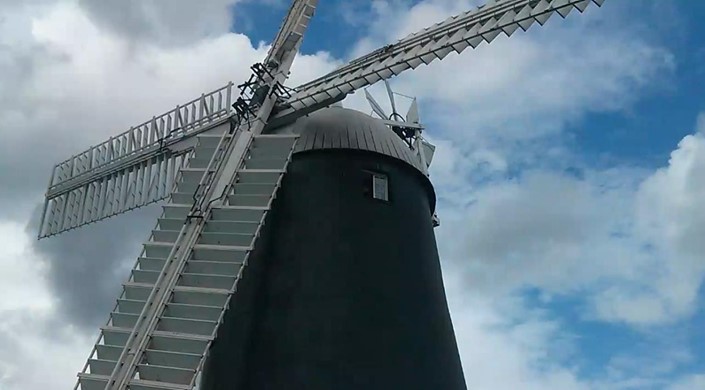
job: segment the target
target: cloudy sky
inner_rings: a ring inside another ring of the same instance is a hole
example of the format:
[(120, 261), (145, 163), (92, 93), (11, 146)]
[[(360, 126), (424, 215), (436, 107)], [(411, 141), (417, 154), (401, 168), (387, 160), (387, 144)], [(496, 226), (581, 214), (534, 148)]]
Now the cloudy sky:
[[(411, 72), (391, 80), (396, 91), (418, 97), (428, 136), (439, 146), (432, 167), (442, 225), (436, 230), (450, 307), (469, 388), (485, 390), (544, 389), (642, 389), (705, 390), (705, 290), (701, 287), (705, 270), (705, 205), (705, 84), (704, 3), (687, 0), (607, 0), (603, 8), (550, 20), (547, 24)], [(0, 287), (0, 390), (38, 390), (71, 387), (130, 268), (160, 209), (149, 208), (37, 243), (36, 216), (52, 164), (206, 91), (247, 78), (250, 65), (262, 59), (287, 7), (284, 0), (170, 0), (113, 1), (95, 0), (0, 0)], [(350, 59), (470, 7), (478, 0), (388, 0), (358, 1), (322, 0), (291, 77), (292, 86), (331, 70)], [(347, 98), (345, 106), (369, 111), (360, 95)]]

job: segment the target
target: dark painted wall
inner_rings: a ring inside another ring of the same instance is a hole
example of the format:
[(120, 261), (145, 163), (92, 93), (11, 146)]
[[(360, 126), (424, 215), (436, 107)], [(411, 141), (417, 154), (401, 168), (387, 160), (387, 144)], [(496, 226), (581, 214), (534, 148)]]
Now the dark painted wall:
[[(445, 297), (431, 217), (433, 190), (419, 171), (400, 161), (375, 153), (346, 150), (319, 150), (295, 154), (257, 248), (212, 351), (204, 373), (203, 389), (466, 389)], [(388, 174), (390, 202), (386, 203), (370, 197), (371, 178), (367, 170)]]

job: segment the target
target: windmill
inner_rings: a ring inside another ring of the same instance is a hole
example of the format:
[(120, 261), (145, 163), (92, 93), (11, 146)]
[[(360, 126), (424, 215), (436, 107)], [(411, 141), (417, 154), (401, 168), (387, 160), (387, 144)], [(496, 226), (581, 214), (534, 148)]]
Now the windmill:
[(51, 174), (38, 238), (55, 235), (167, 198), (163, 212), (142, 251), (74, 387), (86, 390), (229, 389), (466, 388), (443, 288), (433, 228), (435, 197), (427, 172), (434, 148), (422, 138), (416, 105), (403, 117), (397, 113), (392, 90), (388, 89), (393, 112), (388, 116), (370, 96), (373, 109), (383, 120), (335, 106), (350, 93), (467, 48), (546, 22), (555, 12), (565, 17), (574, 9), (582, 12), (592, 3), (601, 6), (604, 0), (491, 0), (483, 6), (448, 19), (356, 59), (326, 75), (292, 89), (284, 85), (318, 1), (294, 0), (264, 62), (253, 65), (251, 77), (241, 85), (230, 83), (149, 120), (57, 164)]

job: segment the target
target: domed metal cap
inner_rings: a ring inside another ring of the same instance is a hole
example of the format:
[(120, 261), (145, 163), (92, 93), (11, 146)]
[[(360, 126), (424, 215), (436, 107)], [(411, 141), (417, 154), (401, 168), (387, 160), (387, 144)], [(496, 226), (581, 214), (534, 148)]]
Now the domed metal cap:
[(290, 125), (277, 129), (274, 133), (293, 133), (301, 135), (293, 153), (323, 149), (344, 149), (363, 150), (383, 154), (398, 159), (407, 163), (423, 173), (422, 164), (419, 159), (399, 137), (395, 134), (381, 121), (361, 112), (340, 107), (329, 107), (315, 112), (305, 117), (300, 118)]

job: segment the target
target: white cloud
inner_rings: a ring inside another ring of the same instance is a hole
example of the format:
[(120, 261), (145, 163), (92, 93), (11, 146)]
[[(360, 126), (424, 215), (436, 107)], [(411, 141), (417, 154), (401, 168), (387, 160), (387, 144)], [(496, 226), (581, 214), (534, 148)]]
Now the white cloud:
[(623, 320), (640, 324), (648, 324), (677, 321), (692, 314), (697, 307), (698, 292), (705, 276), (705, 263), (701, 260), (705, 247), (701, 238), (705, 233), (705, 212), (700, 201), (705, 195), (705, 180), (701, 174), (705, 166), (705, 138), (702, 134), (702, 113), (699, 117), (696, 133), (686, 136), (672, 153), (667, 167), (659, 169), (643, 181), (632, 197), (635, 207), (635, 213), (633, 217), (634, 232), (655, 261), (643, 265), (637, 277), (605, 290), (597, 295), (597, 311), (601, 318), (612, 320)]
[(36, 262), (28, 261), (29, 257), (34, 255), (29, 244), (29, 240), (21, 224), (10, 222), (0, 222), (0, 269), (4, 270), (0, 274), (0, 283), (3, 287), (3, 298), (0, 302), (0, 312), (22, 309), (31, 310), (40, 310), (49, 308), (52, 303), (50, 295), (46, 289), (44, 275), (44, 269)]
[(70, 327), (55, 321), (55, 302), (46, 284), (45, 271), (31, 247), (22, 225), (12, 222), (1, 222), (0, 227), (0, 284), (2, 287), (2, 299), (0, 303), (0, 381), (0, 388), (9, 390), (59, 388), (73, 386), (73, 377), (71, 372), (76, 370), (85, 358), (92, 340), (75, 334)]
[(51, 312), (29, 312), (22, 310), (0, 311), (3, 319), (0, 323), (0, 344), (4, 347), (0, 351), (0, 387), (4, 390), (38, 390), (58, 388), (72, 388), (76, 379), (75, 374), (85, 361), (97, 334), (86, 335), (77, 334), (64, 324), (56, 323)]
[(674, 320), (690, 314), (694, 311), (700, 286), (705, 275), (705, 264), (702, 260), (702, 255), (705, 251), (705, 245), (701, 238), (705, 233), (705, 210), (700, 202), (705, 196), (705, 180), (701, 174), (705, 168), (705, 138), (701, 133), (685, 136), (671, 156), (668, 166), (660, 169), (643, 182), (636, 195), (636, 229), (661, 257), (661, 261), (657, 265), (658, 272), (650, 282), (644, 281), (644, 285), (651, 286), (651, 292), (644, 295), (632, 297), (617, 295), (614, 311), (618, 312), (633, 303), (642, 308), (641, 312), (663, 320)]
[[(469, 283), (477, 288), (500, 288), (503, 284), (509, 292), (525, 284), (558, 289), (574, 289), (580, 281), (565, 276), (577, 273), (583, 275), (582, 268), (592, 268), (594, 264), (586, 266), (583, 261), (589, 255), (583, 252), (585, 247), (608, 237), (595, 237), (595, 231), (606, 233), (611, 222), (600, 208), (610, 200), (607, 196), (600, 196), (586, 183), (571, 177), (547, 173), (529, 173), (515, 181), (482, 187), (474, 193), (476, 203), (469, 207), (461, 223), (465, 226), (455, 226), (463, 231), (464, 239), (458, 251), (471, 257), (467, 260), (472, 270), (467, 273), (472, 277)], [(492, 270), (488, 274), (483, 269)]]
[[(558, 357), (570, 354), (571, 345), (560, 329), (560, 324), (548, 318), (544, 318), (540, 313), (524, 309), (522, 302), (506, 302), (500, 303), (472, 294), (467, 294), (465, 280), (454, 277), (454, 267), (450, 266), (444, 270), (446, 287), (467, 383), (469, 389), (486, 390), (542, 389), (585, 390), (590, 388), (587, 383), (580, 380), (575, 370), (563, 366), (563, 362)], [(519, 322), (509, 318), (503, 310), (509, 310), (512, 314), (521, 313), (522, 318)]]
[(685, 137), (673, 153), (669, 165), (639, 180), (644, 173), (586, 170), (583, 178), (543, 170), (529, 171), (510, 181), (493, 182), (474, 189), (467, 185), (468, 197), (473, 200), (462, 216), (450, 217), (448, 228), (440, 231), (441, 240), (461, 235), (450, 248), (448, 258), (464, 265), (469, 286), (474, 290), (492, 294), (504, 294), (526, 287), (536, 287), (550, 293), (567, 295), (580, 293), (587, 303), (587, 316), (608, 321), (624, 322), (639, 326), (672, 323), (688, 317), (697, 307), (697, 297), (705, 272), (701, 256), (705, 249), (700, 238), (705, 232), (705, 215), (699, 201), (705, 196), (705, 186), (699, 173), (705, 168), (705, 137), (697, 134)]
[(216, 37), (226, 33), (230, 30), (232, 17), (232, 8), (239, 0), (213, 0), (206, 2), (196, 2), (188, 0), (131, 0), (116, 2), (109, 2), (98, 0), (80, 0), (79, 4), (101, 28), (126, 38), (131, 42), (140, 41), (169, 45), (182, 45), (194, 42), (209, 37)]
[(668, 387), (667, 390), (692, 390), (701, 389), (705, 388), (705, 375), (692, 375), (687, 377), (683, 378), (674, 384)]

